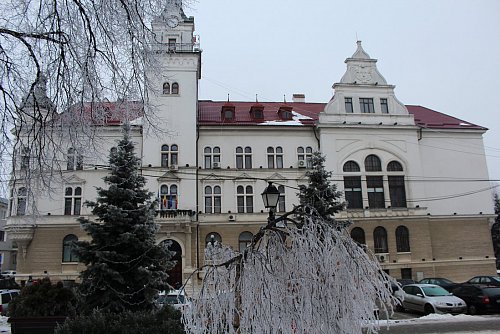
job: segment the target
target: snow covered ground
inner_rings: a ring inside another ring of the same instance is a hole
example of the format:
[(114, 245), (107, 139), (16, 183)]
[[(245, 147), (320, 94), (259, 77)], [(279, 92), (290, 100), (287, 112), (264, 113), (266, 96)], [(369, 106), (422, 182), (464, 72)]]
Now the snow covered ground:
[[(481, 320), (488, 321), (489, 317), (485, 316), (481, 316), (459, 315), (454, 316), (449, 314), (432, 314), (418, 318), (402, 320), (381, 320), (379, 324), (380, 324), (380, 328), (387, 326), (388, 323), (389, 327), (418, 322), (419, 323), (439, 321), (442, 322), (468, 322), (472, 320), (476, 321)], [(10, 326), (7, 321), (8, 317), (0, 316), (0, 333), (11, 333)], [(491, 330), (468, 332), (460, 332), (460, 334), (498, 334), (500, 330), (496, 329), (497, 330)], [(441, 334), (439, 333), (432, 333), (435, 334)]]
[(2, 316), (0, 316), (0, 333), (11, 333), (10, 328), (10, 324), (7, 323), (7, 321), (8, 317)]

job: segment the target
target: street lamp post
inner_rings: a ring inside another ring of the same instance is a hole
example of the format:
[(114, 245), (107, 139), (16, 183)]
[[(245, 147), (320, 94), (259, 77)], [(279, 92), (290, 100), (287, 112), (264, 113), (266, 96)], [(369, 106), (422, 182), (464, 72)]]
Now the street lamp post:
[(265, 207), (269, 209), (269, 213), (268, 222), (271, 223), (275, 222), (275, 217), (274, 213), (276, 209), (276, 207), (279, 201), (280, 193), (278, 189), (271, 183), (273, 182), (269, 182), (268, 186), (265, 189), (261, 194), (263, 199), (264, 205)]

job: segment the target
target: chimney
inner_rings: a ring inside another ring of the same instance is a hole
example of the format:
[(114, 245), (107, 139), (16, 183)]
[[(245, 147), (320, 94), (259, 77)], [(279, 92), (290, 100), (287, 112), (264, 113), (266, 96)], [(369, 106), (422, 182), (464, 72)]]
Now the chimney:
[(293, 99), (292, 97), (293, 102), (299, 102), (304, 103), (305, 101), (305, 94), (293, 94)]

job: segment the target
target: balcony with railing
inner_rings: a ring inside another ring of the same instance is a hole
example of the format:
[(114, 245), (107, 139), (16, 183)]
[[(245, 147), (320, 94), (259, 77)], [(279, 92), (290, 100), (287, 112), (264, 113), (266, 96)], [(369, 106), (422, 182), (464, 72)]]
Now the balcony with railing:
[(180, 53), (194, 53), (201, 52), (200, 44), (199, 42), (191, 43), (176, 43), (169, 42), (165, 43), (157, 43), (153, 45), (152, 49), (157, 52)]
[(193, 210), (170, 209), (162, 209), (160, 210), (156, 210), (157, 217), (161, 219), (162, 220), (169, 220), (184, 221), (189, 222), (195, 220), (196, 216), (196, 212)]

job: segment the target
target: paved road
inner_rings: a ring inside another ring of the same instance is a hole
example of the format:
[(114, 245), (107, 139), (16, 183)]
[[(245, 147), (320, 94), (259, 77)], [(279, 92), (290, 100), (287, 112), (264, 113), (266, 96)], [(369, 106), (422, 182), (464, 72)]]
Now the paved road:
[(389, 327), (389, 329), (381, 326), (379, 333), (384, 334), (424, 334), (447, 333), (493, 333), (500, 333), (500, 316), (486, 316), (477, 319), (473, 319), (465, 321), (441, 321), (439, 320), (422, 322), (417, 320), (413, 322), (396, 324)]

